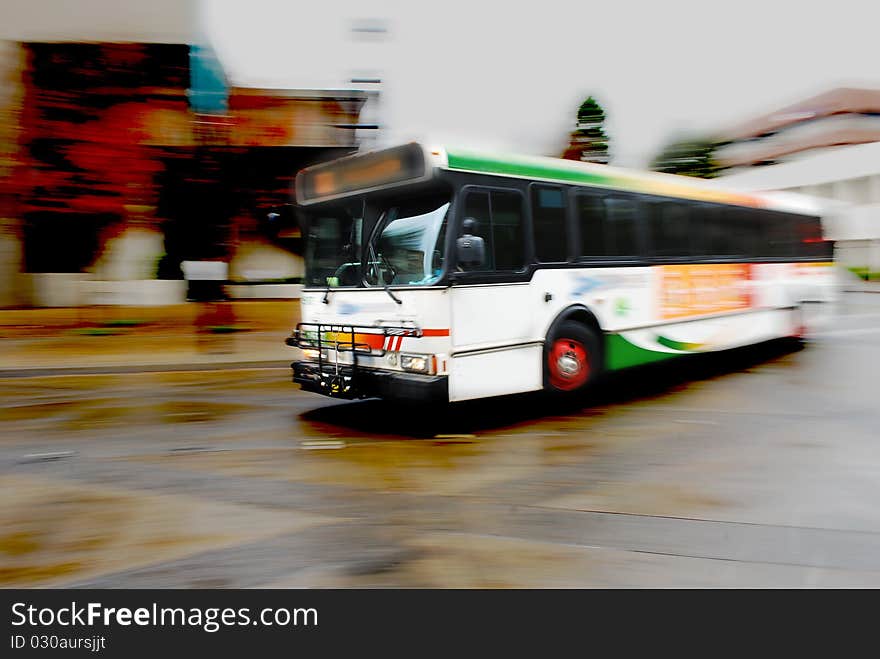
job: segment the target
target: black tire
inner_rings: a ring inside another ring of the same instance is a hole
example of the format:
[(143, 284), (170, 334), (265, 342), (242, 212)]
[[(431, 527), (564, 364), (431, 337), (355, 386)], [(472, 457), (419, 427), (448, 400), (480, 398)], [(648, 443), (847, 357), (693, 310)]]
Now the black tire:
[(556, 326), (546, 341), (543, 356), (544, 386), (547, 391), (564, 396), (576, 396), (589, 389), (603, 371), (602, 356), (599, 338), (596, 333), (581, 323), (574, 321), (563, 321)]

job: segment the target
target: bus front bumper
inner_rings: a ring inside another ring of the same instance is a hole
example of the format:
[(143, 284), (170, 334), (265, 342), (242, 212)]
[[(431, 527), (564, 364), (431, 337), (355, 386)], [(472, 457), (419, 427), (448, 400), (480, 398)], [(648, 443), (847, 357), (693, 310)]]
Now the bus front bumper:
[(448, 376), (426, 375), (340, 366), (338, 372), (334, 366), (325, 364), (322, 372), (317, 362), (299, 361), (291, 364), (293, 375), (293, 382), (299, 384), (303, 390), (338, 398), (349, 399), (376, 397), (403, 401), (422, 402), (448, 402)]

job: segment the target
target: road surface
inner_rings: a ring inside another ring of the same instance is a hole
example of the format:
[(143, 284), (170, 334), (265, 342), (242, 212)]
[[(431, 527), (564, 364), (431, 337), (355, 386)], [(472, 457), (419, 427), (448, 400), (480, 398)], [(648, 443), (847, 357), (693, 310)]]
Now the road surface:
[(535, 394), (462, 404), (445, 411), (398, 407), (377, 401), (339, 402), (299, 391), (283, 368), (117, 373), (39, 374), (0, 380), (0, 586), (195, 587), (763, 587), (880, 586), (880, 409), (877, 384), (880, 364), (880, 294), (845, 294), (835, 323), (800, 351), (781, 344), (653, 367), (616, 376), (581, 406), (561, 406)]

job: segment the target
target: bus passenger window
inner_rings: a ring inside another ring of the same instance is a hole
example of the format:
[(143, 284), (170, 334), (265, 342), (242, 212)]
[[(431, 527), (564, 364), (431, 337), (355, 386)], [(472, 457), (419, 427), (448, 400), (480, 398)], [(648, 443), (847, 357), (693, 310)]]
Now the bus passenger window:
[(520, 193), (492, 191), (490, 198), (491, 202), (492, 222), (495, 270), (518, 271), (523, 269), (525, 264), (522, 200)]
[(710, 256), (721, 257), (731, 256), (735, 251), (731, 233), (732, 229), (726, 221), (725, 215), (722, 209), (713, 207), (698, 210), (700, 217), (700, 223), (703, 228), (703, 237), (706, 254)]
[(561, 262), (566, 261), (568, 256), (566, 222), (566, 201), (565, 194), (562, 188), (545, 186), (532, 186), (532, 211), (535, 254), (537, 260), (544, 263)]
[(731, 214), (731, 230), (740, 238), (739, 253), (748, 258), (755, 258), (760, 250), (761, 234), (761, 226), (759, 222), (759, 217), (750, 209), (734, 209)]
[(654, 204), (650, 215), (651, 223), (651, 230), (652, 252), (654, 256), (665, 257), (686, 257), (692, 254), (691, 244), (692, 236), (689, 226), (690, 208), (682, 203), (668, 202)]
[(728, 256), (749, 257), (753, 252), (754, 233), (752, 217), (748, 210), (728, 207), (721, 211), (723, 229), (728, 239)]
[(588, 195), (578, 195), (577, 200), (578, 221), (580, 229), (581, 247), (579, 254), (586, 257), (595, 256), (605, 256), (606, 237), (605, 226), (605, 206), (602, 197)]
[(694, 256), (701, 258), (711, 258), (718, 255), (715, 250), (719, 242), (717, 234), (718, 228), (713, 216), (717, 213), (714, 208), (701, 204), (688, 204), (689, 222), (692, 244), (695, 245)]
[(606, 255), (613, 256), (629, 257), (639, 255), (640, 251), (638, 243), (637, 216), (637, 207), (635, 202), (629, 199), (611, 197), (605, 200), (606, 214), (605, 213), (606, 229), (605, 233), (606, 241)]
[(794, 239), (794, 226), (793, 222), (794, 218), (790, 214), (772, 211), (766, 211), (766, 221), (767, 243), (766, 248), (767, 256), (776, 257), (789, 257), (793, 255)]
[(795, 221), (796, 235), (795, 237), (797, 242), (795, 255), (810, 258), (826, 258), (826, 244), (823, 237), (821, 224), (818, 218), (803, 216), (793, 216)]

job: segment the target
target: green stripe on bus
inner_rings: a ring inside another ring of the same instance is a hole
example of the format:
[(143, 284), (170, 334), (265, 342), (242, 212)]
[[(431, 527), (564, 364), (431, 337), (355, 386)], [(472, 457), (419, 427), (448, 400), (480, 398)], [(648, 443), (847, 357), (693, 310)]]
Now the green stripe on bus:
[(615, 168), (604, 165), (590, 164), (554, 158), (519, 156), (504, 154), (493, 155), (465, 150), (449, 149), (447, 153), (447, 167), (454, 170), (513, 176), (529, 179), (594, 186), (610, 189), (627, 190), (675, 198), (757, 207), (767, 207), (769, 200), (746, 193), (722, 190), (705, 181), (682, 176), (656, 173), (643, 173)]
[(678, 353), (672, 353), (648, 350), (632, 343), (619, 334), (606, 334), (606, 341), (605, 361), (607, 370), (615, 370), (660, 361), (678, 356)]
[(696, 351), (701, 349), (704, 344), (683, 342), (668, 338), (658, 334), (657, 339), (658, 344), (659, 344), (672, 349), (682, 351)]
[[(447, 158), (448, 166), (452, 169), (458, 169), (504, 175), (518, 176), (528, 178), (549, 179), (565, 182), (583, 183), (604, 186), (613, 186), (616, 182), (614, 178), (592, 172), (563, 167), (557, 167), (548, 164), (526, 160), (517, 160), (509, 157), (505, 158), (471, 154), (464, 152), (447, 152)], [(621, 181), (617, 179), (616, 184), (620, 185)]]

